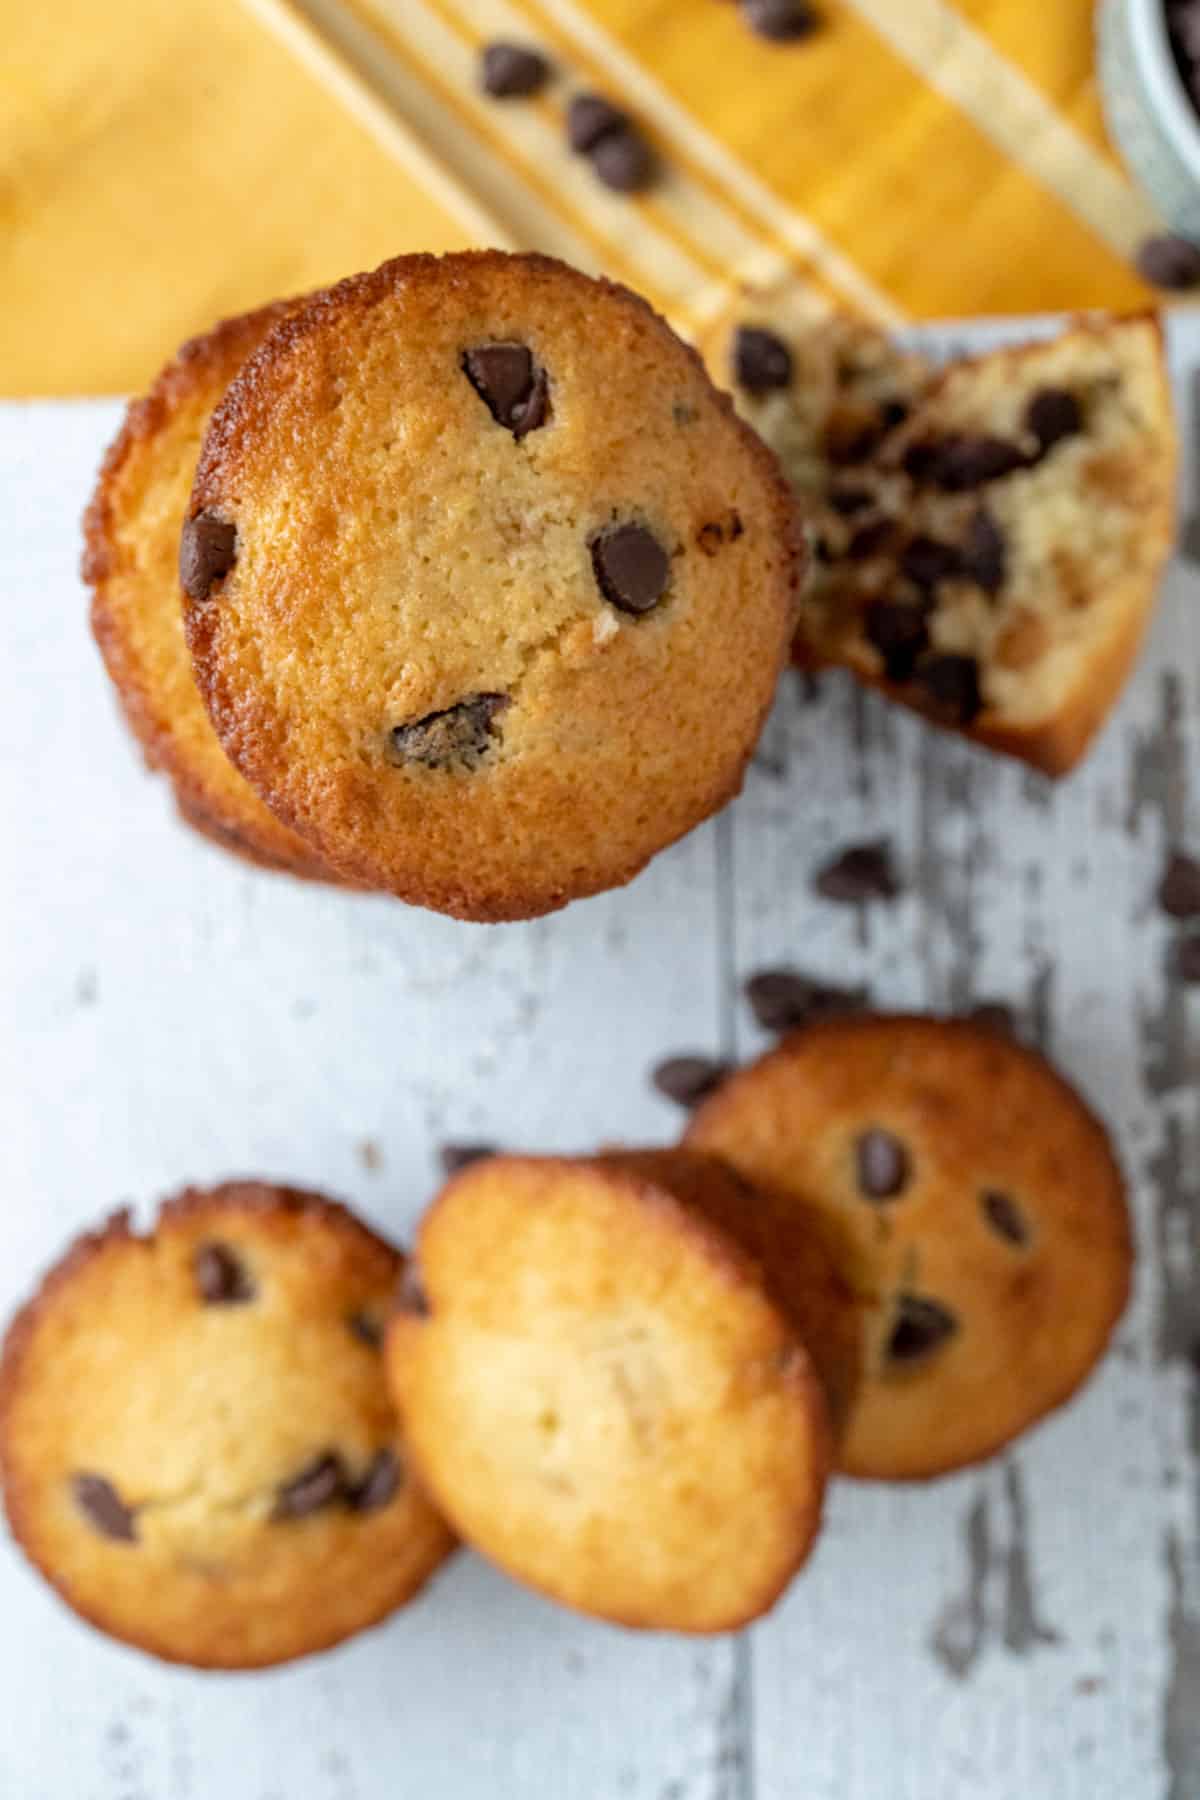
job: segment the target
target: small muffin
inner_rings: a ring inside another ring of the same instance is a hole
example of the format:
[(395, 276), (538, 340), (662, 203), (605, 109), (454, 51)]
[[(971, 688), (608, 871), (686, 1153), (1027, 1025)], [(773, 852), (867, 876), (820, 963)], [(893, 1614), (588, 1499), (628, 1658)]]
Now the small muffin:
[(474, 1163), (445, 1187), (419, 1229), (419, 1283), (409, 1280), (387, 1336), (387, 1365), (409, 1443), (432, 1493), (460, 1534), (514, 1577), (581, 1611), (630, 1626), (706, 1634), (735, 1628), (768, 1609), (810, 1553), (819, 1525), (832, 1441), (824, 1396), (814, 1363), (751, 1258), (711, 1216), (743, 1205), (744, 1188), (713, 1160), (680, 1151), (579, 1159), (504, 1156)]
[(242, 1181), (183, 1195), (163, 1205), (153, 1232), (139, 1237), (123, 1213), (70, 1249), (15, 1320), (0, 1359), (0, 1475), (13, 1536), (73, 1609), (102, 1630), (165, 1660), (212, 1668), (243, 1669), (281, 1663), (325, 1648), (378, 1621), (411, 1598), (451, 1551), (453, 1537), (412, 1476), (386, 1385), (380, 1349), (384, 1320), (404, 1259), (343, 1208), (310, 1193)]
[(107, 452), (84, 523), (83, 579), (92, 586), (91, 626), (130, 728), (141, 743), (148, 765), (169, 775), (186, 821), (260, 865), (313, 878), (332, 879), (310, 846), (274, 816), (224, 755), (197, 691), (184, 638), (178, 564), (180, 535), (200, 447), (211, 413), (238, 369), (291, 307), (280, 303), (223, 323), (183, 346), (143, 398), (131, 403), (119, 434)]
[(763, 1210), (760, 1242), (803, 1229), (821, 1238), (853, 1295), (862, 1342), (861, 1381), (839, 1446), (838, 1465), (847, 1474), (876, 1479), (928, 1478), (987, 1458), (1073, 1393), (1096, 1365), (1127, 1300), (1133, 1252), (1122, 1177), (1104, 1129), (1079, 1097), (1041, 1057), (986, 1027), (932, 1018), (875, 1016), (813, 1023), (728, 1080), (696, 1113), (685, 1135), (686, 1146), (723, 1157), (752, 1184)]
[(699, 361), (636, 296), (541, 257), (484, 253), (401, 258), (318, 297), (279, 325), (233, 383), (209, 428), (181, 546), (186, 625), (199, 685), (225, 749), (270, 805), (344, 875), (464, 919), (522, 919), (624, 881), (736, 792), (788, 652), (801, 556), (793, 502), (776, 462), (710, 384)]
[(1177, 444), (1159, 320), (1143, 317), (1084, 320), (1050, 342), (1007, 349), (952, 364), (898, 430), (875, 450), (852, 489), (853, 509), (836, 522), (822, 521), (818, 554), (829, 574), (804, 600), (798, 644), (802, 658), (841, 665), (932, 720), (1056, 776), (1075, 767), (1115, 703), (1136, 660), (1174, 537)]

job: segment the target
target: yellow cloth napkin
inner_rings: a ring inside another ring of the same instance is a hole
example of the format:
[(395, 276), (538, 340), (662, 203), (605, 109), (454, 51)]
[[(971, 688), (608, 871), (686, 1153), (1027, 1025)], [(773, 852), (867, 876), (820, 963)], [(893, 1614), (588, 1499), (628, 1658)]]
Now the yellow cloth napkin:
[[(884, 320), (1097, 305), (1133, 307), (1150, 299), (1128, 258), (1156, 220), (1105, 140), (1094, 82), (1091, 0), (819, 0), (826, 28), (799, 44), (771, 44), (752, 34), (732, 0), (170, 0), (0, 1), (0, 393), (106, 393), (140, 387), (184, 335), (268, 296), (304, 290), (403, 250), (489, 241), (546, 249), (632, 282), (687, 328), (702, 324), (736, 281), (764, 281), (792, 269), (816, 296)], [(661, 155), (663, 178), (635, 200), (608, 193), (562, 141), (566, 97), (583, 86), (602, 90), (634, 113)], [(536, 99), (494, 102), (477, 91), (477, 49), (494, 36), (538, 44), (553, 61), (554, 79)]]

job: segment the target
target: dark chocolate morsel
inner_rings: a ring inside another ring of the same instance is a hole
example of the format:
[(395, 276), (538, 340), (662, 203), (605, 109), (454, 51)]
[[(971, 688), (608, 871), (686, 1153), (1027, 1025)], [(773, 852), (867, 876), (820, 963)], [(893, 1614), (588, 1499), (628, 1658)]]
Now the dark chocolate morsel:
[(347, 1497), (347, 1485), (344, 1467), (338, 1453), (328, 1450), (319, 1454), (295, 1475), (278, 1487), (272, 1516), (275, 1521), (303, 1519)]
[(537, 365), (530, 350), (519, 343), (492, 343), (465, 350), (460, 361), (463, 371), (497, 423), (510, 431), (518, 440), (545, 423), (549, 415), (548, 383), (545, 371)]
[(891, 1200), (898, 1196), (907, 1184), (910, 1174), (910, 1158), (905, 1146), (891, 1133), (879, 1127), (872, 1127), (860, 1135), (855, 1146), (856, 1175), (859, 1187), (864, 1196), (873, 1201)]
[(788, 387), (792, 379), (793, 367), (792, 355), (786, 343), (774, 333), (759, 327), (739, 326), (734, 336), (731, 355), (733, 378), (739, 387), (754, 395)]
[(256, 1297), (256, 1286), (241, 1260), (227, 1245), (209, 1242), (199, 1247), (194, 1254), (192, 1266), (197, 1289), (206, 1305), (240, 1305), (248, 1303)]
[(507, 41), (496, 41), (483, 46), (480, 58), (480, 85), (485, 93), (494, 98), (526, 97), (538, 91), (545, 84), (549, 71), (546, 58), (532, 48)]
[(968, 526), (962, 550), (962, 574), (972, 580), (990, 596), (996, 596), (1003, 586), (1007, 571), (1007, 541), (1002, 530), (986, 506), (980, 505), (973, 514)]
[(1038, 391), (1031, 399), (1026, 410), (1025, 421), (1026, 427), (1037, 440), (1043, 454), (1047, 453), (1063, 440), (1080, 434), (1083, 429), (1083, 414), (1079, 401), (1071, 391), (1063, 388), (1047, 387)]
[(926, 692), (936, 709), (953, 722), (962, 725), (972, 723), (983, 708), (978, 662), (973, 657), (955, 654), (941, 654), (927, 658), (917, 666), (915, 679)]
[(566, 123), (568, 143), (575, 152), (587, 153), (605, 136), (627, 128), (632, 123), (626, 114), (601, 95), (589, 92), (574, 95), (568, 105)]
[(182, 589), (193, 600), (200, 601), (207, 597), (214, 583), (225, 576), (234, 565), (237, 553), (236, 526), (211, 511), (203, 511), (184, 522), (180, 542), (179, 571)]
[(496, 1154), (497, 1147), (493, 1144), (482, 1142), (445, 1143), (439, 1147), (438, 1156), (441, 1167), (446, 1176), (450, 1176), (473, 1163)]
[(353, 1511), (364, 1513), (377, 1511), (389, 1503), (399, 1491), (402, 1483), (402, 1471), (396, 1454), (390, 1448), (383, 1448), (376, 1454), (361, 1480), (347, 1492), (348, 1502)]
[(835, 903), (850, 904), (893, 900), (901, 893), (901, 884), (894, 867), (890, 843), (886, 840), (877, 840), (848, 848), (818, 870), (812, 885), (818, 895)]
[(390, 734), (391, 751), (397, 763), (415, 763), (431, 769), (443, 769), (458, 765), (471, 769), (487, 751), (496, 735), (492, 722), (508, 703), (507, 697), (500, 694), (478, 694), (465, 699), (454, 706), (408, 724), (394, 727)]
[(867, 639), (881, 654), (887, 679), (899, 683), (908, 682), (920, 658), (930, 645), (926, 606), (899, 602), (875, 601), (868, 606), (864, 618), (864, 632)]
[(114, 1485), (102, 1476), (89, 1472), (78, 1472), (72, 1477), (71, 1486), (76, 1505), (100, 1534), (114, 1541), (132, 1543), (137, 1541), (136, 1514), (121, 1499)]
[(701, 1056), (684, 1055), (666, 1059), (655, 1066), (651, 1073), (652, 1084), (660, 1093), (680, 1106), (690, 1110), (715, 1091), (730, 1072), (730, 1064)]
[(887, 1342), (886, 1355), (891, 1363), (909, 1363), (925, 1357), (941, 1347), (959, 1330), (958, 1321), (950, 1310), (937, 1301), (917, 1295), (905, 1293), (900, 1296)]
[(1010, 1195), (1000, 1190), (985, 1190), (980, 1197), (980, 1203), (986, 1221), (997, 1234), (1015, 1246), (1024, 1246), (1028, 1241), (1029, 1233), (1025, 1219), (1020, 1209)]
[(666, 591), (670, 573), (668, 554), (652, 531), (640, 524), (627, 524), (606, 530), (591, 540), (591, 557), (595, 578), (605, 598), (620, 610), (636, 615), (648, 612), (660, 601)]

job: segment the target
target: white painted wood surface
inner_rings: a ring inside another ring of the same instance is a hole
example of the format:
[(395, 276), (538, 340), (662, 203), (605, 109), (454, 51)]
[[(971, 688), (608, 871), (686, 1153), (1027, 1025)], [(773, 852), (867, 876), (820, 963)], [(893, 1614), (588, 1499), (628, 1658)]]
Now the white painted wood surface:
[[(669, 1136), (679, 1119), (645, 1084), (648, 1065), (676, 1048), (751, 1053), (761, 1042), (736, 989), (752, 968), (783, 961), (870, 986), (886, 1006), (1007, 998), (1117, 1125), (1136, 1192), (1142, 1258), (1137, 1297), (1114, 1354), (1080, 1402), (989, 1468), (925, 1489), (837, 1488), (819, 1556), (772, 1618), (741, 1638), (704, 1644), (627, 1634), (568, 1617), (463, 1555), (409, 1613), (328, 1657), (262, 1677), (207, 1677), (158, 1667), (81, 1627), (0, 1541), (0, 1800), (715, 1800), (1197, 1800), (1200, 1795), (1200, 1406), (1191, 1354), (1200, 1332), (1200, 995), (1170, 988), (1169, 932), (1152, 899), (1167, 839), (1200, 844), (1200, 573), (1175, 569), (1139, 676), (1083, 773), (1056, 789), (829, 681), (815, 703), (789, 678), (744, 797), (720, 820), (662, 858), (632, 887), (531, 925), (481, 929), (243, 869), (183, 830), (125, 741), (84, 623), (76, 524), (115, 406), (0, 407), (0, 566), (4, 579), (0, 785), (1, 890), (0, 1311), (10, 1311), (70, 1235), (126, 1198), (144, 1206), (186, 1181), (257, 1172), (327, 1187), (402, 1236), (430, 1194), (438, 1139), (475, 1136), (546, 1149)], [(888, 833), (913, 885), (899, 905), (862, 919), (811, 898), (809, 872), (835, 846)], [(1200, 322), (1184, 322), (1173, 339), (1190, 449)]]

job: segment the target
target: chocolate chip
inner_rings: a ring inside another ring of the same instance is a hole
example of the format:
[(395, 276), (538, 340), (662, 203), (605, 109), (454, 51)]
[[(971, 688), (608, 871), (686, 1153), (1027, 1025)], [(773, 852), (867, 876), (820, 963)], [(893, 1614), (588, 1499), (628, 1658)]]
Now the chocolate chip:
[(362, 1479), (348, 1491), (347, 1500), (352, 1510), (363, 1513), (376, 1511), (389, 1504), (401, 1487), (401, 1468), (395, 1453), (387, 1447), (377, 1452)]
[(105, 1478), (94, 1473), (80, 1472), (72, 1477), (71, 1487), (75, 1503), (101, 1535), (118, 1542), (136, 1542), (138, 1537), (135, 1512), (122, 1502), (114, 1486)]
[(294, 1476), (278, 1487), (272, 1516), (275, 1521), (296, 1520), (307, 1517), (345, 1498), (348, 1491), (344, 1467), (336, 1452), (328, 1451), (318, 1455)]
[(375, 1318), (361, 1311), (357, 1311), (347, 1316), (346, 1322), (347, 1327), (355, 1338), (369, 1349), (376, 1350), (381, 1347), (383, 1340), (383, 1329), (381, 1323)]
[(585, 91), (572, 97), (567, 108), (566, 128), (569, 145), (576, 152), (587, 153), (607, 135), (627, 129), (632, 124), (628, 116), (601, 95)]
[(913, 1294), (902, 1294), (900, 1298), (887, 1343), (886, 1355), (891, 1362), (910, 1362), (924, 1357), (940, 1347), (958, 1331), (958, 1324), (954, 1315), (939, 1302)]
[(706, 556), (711, 557), (716, 555), (724, 543), (724, 531), (722, 526), (715, 522), (709, 522), (702, 525), (697, 532), (696, 541), (697, 545)]
[(475, 1143), (446, 1143), (439, 1147), (438, 1158), (444, 1174), (448, 1177), (475, 1162), (496, 1154), (495, 1144), (481, 1142)]
[(652, 532), (643, 525), (627, 524), (604, 531), (591, 541), (591, 559), (596, 580), (605, 598), (620, 610), (636, 615), (648, 612), (660, 601), (667, 588), (670, 570), (667, 553)]
[(1028, 1241), (1028, 1229), (1023, 1214), (1011, 1196), (999, 1190), (987, 1190), (980, 1195), (980, 1203), (985, 1219), (995, 1232), (1013, 1245), (1024, 1246)]
[(846, 558), (851, 561), (865, 561), (883, 553), (893, 544), (898, 535), (898, 527), (895, 521), (884, 517), (866, 523), (853, 533), (844, 552)]
[(835, 903), (852, 904), (894, 900), (903, 889), (893, 863), (890, 843), (886, 840), (879, 840), (848, 848), (822, 867), (815, 876), (813, 886), (818, 895)]
[(1183, 291), (1195, 287), (1200, 281), (1200, 247), (1179, 236), (1167, 233), (1145, 239), (1136, 256), (1136, 267), (1146, 281), (1155, 286), (1168, 291)]
[(920, 439), (907, 446), (901, 460), (903, 469), (913, 481), (923, 484), (930, 479), (942, 453), (942, 445), (938, 440)]
[(526, 97), (536, 92), (545, 84), (549, 71), (547, 60), (536, 50), (511, 42), (497, 41), (484, 46), (480, 59), (480, 85), (485, 93), (495, 98)]
[(1036, 392), (1027, 406), (1025, 417), (1026, 428), (1037, 440), (1043, 454), (1049, 453), (1059, 442), (1082, 433), (1083, 428), (1083, 414), (1078, 399), (1067, 389), (1048, 387)]
[(1007, 539), (986, 505), (976, 508), (968, 525), (962, 551), (962, 574), (977, 584), (987, 594), (994, 597), (1002, 589), (1007, 573)]
[(873, 1127), (859, 1136), (855, 1149), (856, 1174), (859, 1187), (864, 1196), (874, 1201), (888, 1200), (897, 1197), (907, 1184), (910, 1173), (910, 1159), (905, 1147), (893, 1134), (879, 1127)]
[(773, 333), (759, 327), (739, 326), (734, 336), (731, 357), (733, 377), (737, 385), (749, 393), (757, 395), (770, 391), (787, 388), (791, 382), (793, 370), (792, 355), (786, 343)]
[(745, 982), (743, 991), (757, 1023), (766, 1030), (774, 1032), (789, 1031), (820, 1018), (849, 1015), (863, 1010), (868, 1002), (867, 990), (842, 988), (827, 985), (790, 968), (759, 971)]
[(1175, 963), (1176, 974), (1184, 985), (1200, 985), (1200, 934), (1182, 938), (1176, 948)]
[(730, 1071), (730, 1064), (699, 1056), (684, 1055), (670, 1058), (659, 1063), (650, 1073), (653, 1086), (663, 1095), (689, 1111), (717, 1089)]
[(927, 479), (946, 492), (966, 492), (1008, 475), (1027, 465), (1027, 458), (1019, 446), (1005, 439), (986, 434), (956, 436), (943, 441)]
[(537, 365), (529, 349), (518, 343), (494, 343), (473, 348), (462, 353), (461, 366), (473, 388), (487, 406), (493, 418), (518, 440), (545, 423), (549, 415), (548, 381), (544, 370)]
[(1200, 917), (1200, 861), (1177, 849), (1171, 849), (1158, 890), (1158, 904), (1168, 916), (1178, 919), (1190, 919)]
[(811, 36), (820, 26), (820, 18), (804, 0), (740, 0), (740, 10), (747, 24), (759, 35), (772, 42), (796, 42)]
[(881, 654), (887, 679), (902, 684), (910, 679), (919, 660), (929, 646), (929, 633), (925, 606), (876, 600), (867, 607), (864, 617), (864, 632), (867, 639)]
[(954, 723), (965, 725), (973, 722), (983, 708), (978, 663), (974, 657), (956, 654), (943, 654), (930, 657), (918, 665), (915, 680), (924, 688), (935, 707)]
[(962, 555), (957, 547), (927, 535), (917, 535), (906, 545), (900, 560), (900, 571), (918, 587), (931, 594), (940, 582), (954, 578), (962, 572)]
[(870, 489), (859, 487), (832, 487), (827, 494), (828, 503), (832, 510), (840, 516), (848, 517), (873, 506), (875, 497)]
[(885, 430), (892, 431), (907, 421), (912, 411), (911, 402), (898, 398), (893, 398), (880, 405), (880, 418)]
[(472, 769), (489, 748), (495, 735), (492, 722), (508, 703), (507, 697), (499, 694), (478, 694), (470, 697), (449, 708), (408, 724), (394, 727), (390, 735), (391, 748), (398, 762), (418, 764), (431, 769), (444, 769), (457, 765)]
[(603, 184), (616, 192), (625, 193), (641, 192), (652, 183), (656, 170), (654, 154), (647, 141), (631, 126), (621, 130), (605, 134), (587, 154), (593, 171)]
[(193, 600), (205, 600), (215, 582), (224, 577), (234, 565), (237, 553), (236, 527), (210, 511), (203, 511), (184, 523), (180, 543), (179, 570), (181, 584), (185, 593)]
[(826, 458), (834, 467), (859, 465), (867, 461), (878, 447), (884, 434), (883, 427), (877, 419), (864, 419), (859, 411), (849, 410), (842, 413), (834, 413), (826, 425), (824, 443)]
[(967, 1013), (967, 1018), (979, 1028), (993, 1032), (998, 1035), (1014, 1038), (1018, 1035), (1017, 1019), (1013, 1008), (1005, 1003), (997, 1001), (985, 1001), (977, 1004)]
[(419, 1267), (413, 1258), (406, 1263), (396, 1294), (395, 1307), (396, 1312), (412, 1317), (421, 1318), (430, 1318), (432, 1310), (423, 1282)]
[(206, 1305), (242, 1305), (254, 1300), (257, 1288), (239, 1257), (224, 1244), (212, 1243), (200, 1247), (193, 1256), (193, 1272), (196, 1285)]

